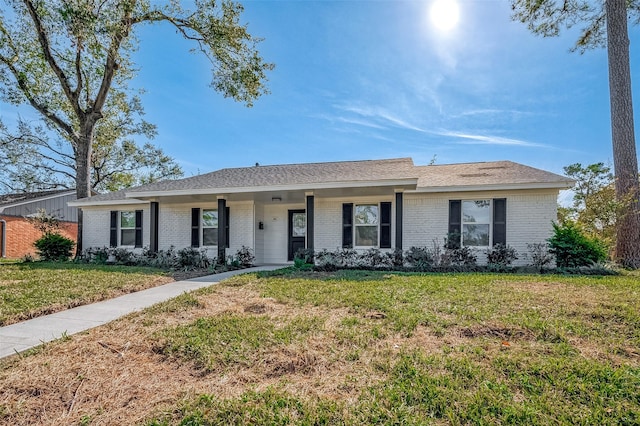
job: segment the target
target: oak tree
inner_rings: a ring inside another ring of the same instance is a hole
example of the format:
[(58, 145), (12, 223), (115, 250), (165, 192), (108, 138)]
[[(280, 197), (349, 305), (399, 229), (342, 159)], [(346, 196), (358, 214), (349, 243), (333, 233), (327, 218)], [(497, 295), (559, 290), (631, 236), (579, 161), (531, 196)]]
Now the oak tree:
[[(266, 72), (274, 66), (265, 62), (257, 50), (258, 39), (250, 35), (240, 19), (243, 6), (232, 1), (196, 0), (193, 8), (186, 8), (177, 0), (162, 3), (148, 0), (3, 0), (0, 12), (0, 96), (3, 101), (18, 105), (28, 105), (39, 114), (47, 131), (59, 135), (60, 144), (68, 143), (74, 164), (76, 195), (81, 198), (91, 196), (91, 164), (98, 124), (108, 115), (108, 103), (120, 98), (132, 103), (134, 97), (129, 86), (135, 70), (131, 55), (138, 45), (136, 30), (143, 25), (164, 23), (173, 27), (179, 35), (193, 43), (194, 50), (207, 58), (212, 66), (212, 87), (223, 95), (251, 106), (254, 100), (266, 92)], [(79, 219), (79, 236), (83, 235), (81, 213)], [(115, 117), (123, 111), (110, 111)]]
[(608, 59), (613, 153), (615, 177), (615, 189), (618, 202), (624, 203), (624, 209), (617, 222), (617, 231), (615, 255), (617, 260), (627, 267), (640, 268), (640, 189), (634, 127), (631, 86), (629, 51), (628, 20), (632, 17), (636, 22), (640, 17), (640, 0), (512, 0), (513, 18), (527, 24), (530, 31), (543, 36), (557, 36), (563, 28), (581, 27), (574, 49), (583, 52), (590, 48), (607, 47)]

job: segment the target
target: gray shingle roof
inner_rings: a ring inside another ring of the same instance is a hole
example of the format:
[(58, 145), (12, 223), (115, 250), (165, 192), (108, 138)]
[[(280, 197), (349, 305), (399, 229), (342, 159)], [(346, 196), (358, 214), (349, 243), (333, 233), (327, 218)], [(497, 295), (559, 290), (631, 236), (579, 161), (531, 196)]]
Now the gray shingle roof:
[(130, 189), (130, 193), (153, 191), (167, 191), (218, 188), (223, 189), (228, 188), (261, 187), (288, 185), (299, 185), (319, 183), (385, 180), (411, 178), (416, 178), (413, 163), (409, 157), (399, 159), (335, 162), (257, 166), (240, 168), (228, 168), (188, 178), (176, 180), (168, 180)]
[(62, 189), (60, 190), (52, 190), (33, 192), (16, 193), (0, 195), (0, 206), (5, 206), (17, 203), (22, 203), (28, 201), (35, 200), (39, 198), (48, 197), (60, 194), (64, 194), (74, 190), (68, 189)]
[(565, 183), (570, 187), (574, 181), (563, 176), (510, 161), (496, 161), (492, 162), (464, 163), (446, 165), (416, 166), (419, 175), (418, 188), (461, 187), (488, 185), (548, 184), (558, 184)]
[(336, 162), (258, 166), (239, 168), (228, 168), (197, 176), (176, 180), (167, 180), (110, 193), (97, 195), (80, 201), (88, 204), (131, 199), (142, 193), (200, 190), (210, 190), (214, 193), (223, 192), (231, 188), (263, 189), (276, 186), (308, 185), (311, 190), (314, 184), (321, 184), (347, 182), (370, 182), (388, 180), (417, 179), (417, 189), (432, 190), (460, 187), (528, 184), (570, 186), (573, 181), (563, 176), (509, 161), (452, 164), (448, 165), (414, 166), (411, 158), (399, 158), (397, 159)]

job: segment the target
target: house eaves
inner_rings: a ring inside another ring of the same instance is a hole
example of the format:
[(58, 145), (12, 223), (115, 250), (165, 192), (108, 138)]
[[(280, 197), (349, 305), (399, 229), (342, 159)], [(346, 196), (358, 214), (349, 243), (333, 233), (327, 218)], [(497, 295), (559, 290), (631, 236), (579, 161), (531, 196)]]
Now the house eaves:
[(96, 206), (123, 205), (147, 204), (149, 200), (129, 199), (115, 199), (96, 201), (91, 201), (91, 198), (86, 198), (81, 200), (71, 201), (66, 204), (69, 206), (75, 207)]
[(269, 192), (278, 191), (309, 191), (325, 189), (361, 188), (374, 187), (409, 187), (409, 189), (416, 189), (418, 180), (417, 178), (365, 181), (336, 182), (320, 183), (312, 183), (298, 184), (243, 187), (208, 188), (196, 189), (189, 189), (158, 191), (139, 191), (126, 193), (125, 197), (129, 199), (135, 197), (136, 199), (172, 196), (197, 195), (214, 195)]
[(548, 189), (570, 189), (576, 183), (572, 181), (562, 181), (560, 182), (547, 182), (525, 183), (495, 184), (473, 185), (443, 186), (421, 187), (414, 190), (406, 191), (412, 193), (433, 193), (456, 192), (467, 192), (517, 190)]

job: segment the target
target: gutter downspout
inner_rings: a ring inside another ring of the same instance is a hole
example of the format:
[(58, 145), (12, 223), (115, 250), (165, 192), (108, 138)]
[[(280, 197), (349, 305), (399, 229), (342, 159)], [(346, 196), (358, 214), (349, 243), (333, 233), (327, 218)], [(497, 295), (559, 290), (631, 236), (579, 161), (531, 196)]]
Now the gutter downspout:
[(6, 255), (6, 222), (4, 219), (0, 219), (0, 224), (2, 224), (2, 230), (0, 238), (0, 257), (5, 259)]

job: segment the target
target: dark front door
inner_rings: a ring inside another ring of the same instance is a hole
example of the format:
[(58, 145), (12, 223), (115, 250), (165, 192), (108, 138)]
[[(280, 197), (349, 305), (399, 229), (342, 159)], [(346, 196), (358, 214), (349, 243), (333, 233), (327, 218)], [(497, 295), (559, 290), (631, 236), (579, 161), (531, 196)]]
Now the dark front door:
[(305, 248), (306, 232), (306, 215), (305, 210), (289, 210), (288, 219), (288, 260), (292, 261), (297, 251)]

